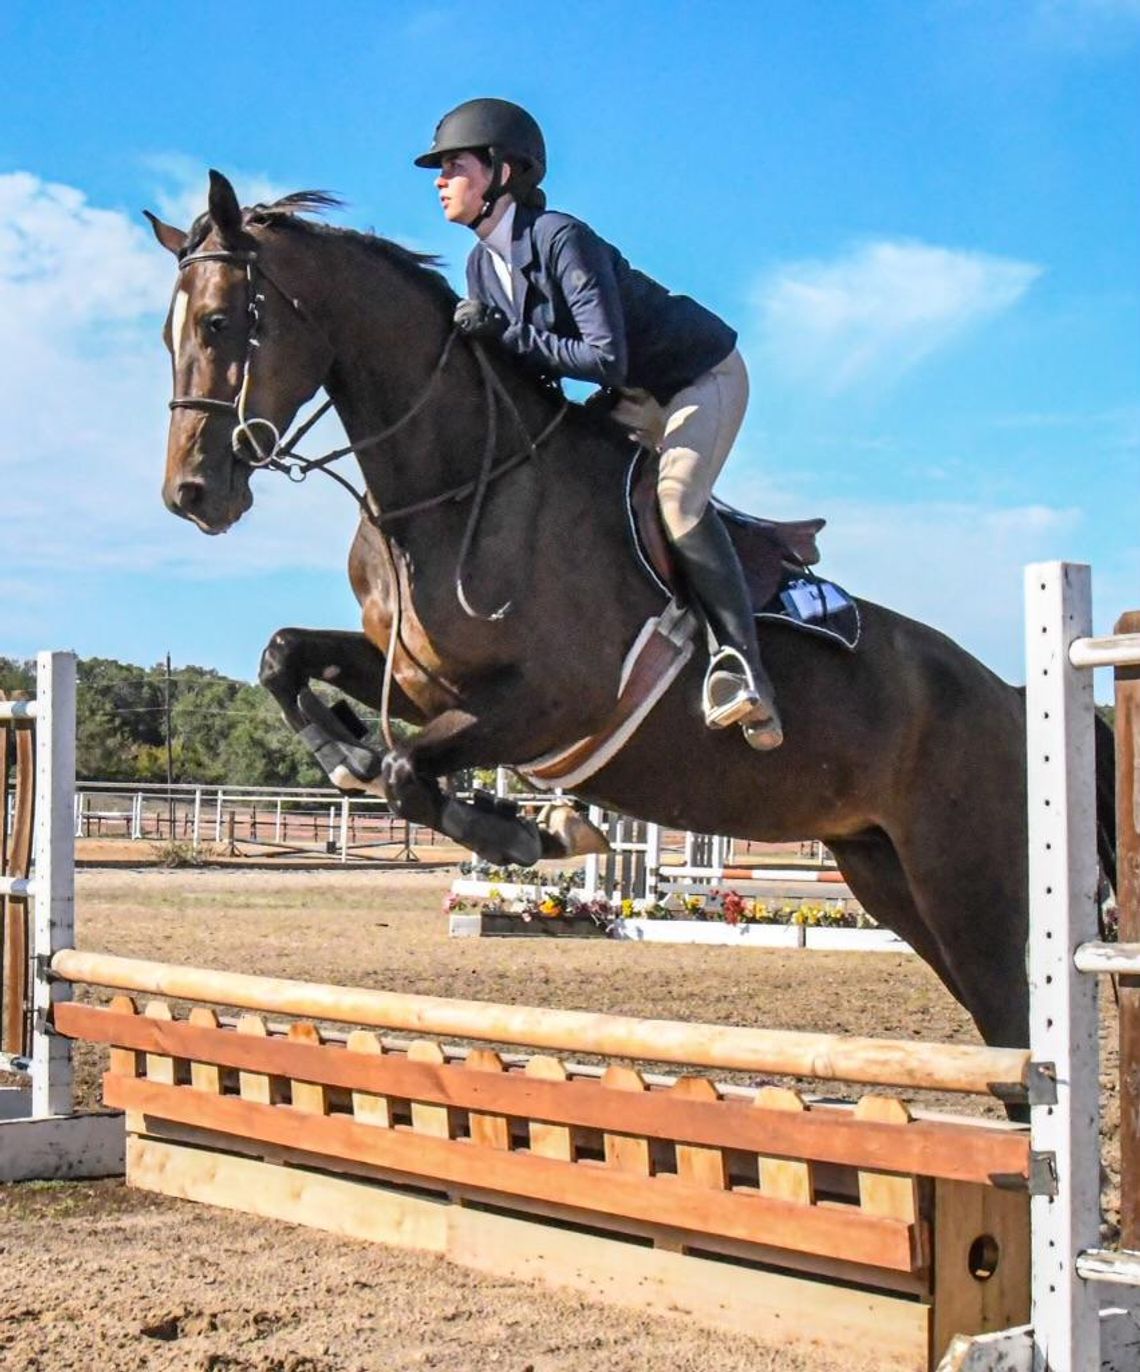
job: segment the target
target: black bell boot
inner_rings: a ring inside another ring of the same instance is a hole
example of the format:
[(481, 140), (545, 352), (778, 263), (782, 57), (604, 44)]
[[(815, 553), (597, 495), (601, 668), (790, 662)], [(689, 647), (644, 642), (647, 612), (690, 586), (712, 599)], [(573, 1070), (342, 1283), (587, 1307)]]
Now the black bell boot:
[(719, 645), (708, 666), (703, 691), (703, 707), (706, 725), (714, 730), (740, 723), (750, 746), (762, 751), (777, 747), (784, 740), (771, 682), (761, 662), (749, 593), (732, 540), (715, 510), (709, 507), (693, 528), (673, 542), (686, 586), (697, 603)]

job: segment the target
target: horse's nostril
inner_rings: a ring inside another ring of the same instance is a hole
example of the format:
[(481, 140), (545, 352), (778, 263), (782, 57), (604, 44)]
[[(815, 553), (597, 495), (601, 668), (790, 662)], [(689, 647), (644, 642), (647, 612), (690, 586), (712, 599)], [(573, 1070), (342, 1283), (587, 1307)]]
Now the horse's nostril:
[(203, 482), (196, 480), (186, 480), (179, 483), (177, 488), (176, 503), (178, 508), (186, 512), (192, 512), (200, 506), (205, 494), (205, 486)]

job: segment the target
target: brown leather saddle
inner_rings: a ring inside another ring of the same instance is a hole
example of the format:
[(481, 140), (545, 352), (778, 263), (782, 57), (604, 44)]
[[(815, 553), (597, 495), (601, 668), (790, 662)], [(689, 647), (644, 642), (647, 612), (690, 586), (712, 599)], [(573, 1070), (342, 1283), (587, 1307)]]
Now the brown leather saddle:
[[(761, 611), (773, 598), (786, 568), (813, 566), (821, 560), (815, 537), (827, 522), (822, 518), (783, 522), (761, 519), (714, 502), (736, 548), (752, 598), (754, 610)], [(632, 535), (644, 560), (668, 592), (682, 594), (656, 497), (658, 453), (643, 447), (632, 459), (627, 477), (627, 501)]]

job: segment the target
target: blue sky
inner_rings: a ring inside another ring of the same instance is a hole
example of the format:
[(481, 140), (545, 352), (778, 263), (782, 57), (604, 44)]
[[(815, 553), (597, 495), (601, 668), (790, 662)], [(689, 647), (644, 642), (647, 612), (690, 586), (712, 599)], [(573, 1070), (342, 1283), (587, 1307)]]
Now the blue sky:
[(182, 224), (202, 205), (207, 166), (227, 171), (245, 202), (297, 187), (330, 187), (349, 201), (340, 220), (443, 255), (458, 286), (471, 237), (441, 220), (428, 175), (411, 166), (442, 111), (475, 94), (499, 94), (529, 106), (547, 131), (550, 203), (582, 216), (648, 273), (712, 306), (738, 329), (752, 377), (752, 409), (719, 491), (732, 501), (775, 516), (827, 515), (824, 569), (856, 591), (945, 629), (1008, 678), (1021, 680), (1021, 565), (1053, 556), (1093, 562), (1098, 628), (1140, 598), (1140, 0), (793, 0), (469, 5), (388, 3), (147, 5), (7, 2), (0, 10), (0, 655), (24, 656), (49, 646), (152, 664), (165, 654), (251, 679), (264, 641), (281, 624), (357, 626), (343, 567), (354, 519), (342, 494), (260, 477), (254, 511), (225, 538), (209, 540), (163, 510), (159, 496), (170, 376), (158, 333), (172, 286), (171, 265), (138, 214), (146, 206)]

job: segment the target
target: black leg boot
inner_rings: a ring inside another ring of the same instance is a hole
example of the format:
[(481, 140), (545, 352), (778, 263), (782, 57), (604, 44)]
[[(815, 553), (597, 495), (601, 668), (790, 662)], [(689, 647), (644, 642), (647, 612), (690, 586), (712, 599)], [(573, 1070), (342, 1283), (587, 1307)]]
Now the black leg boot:
[(780, 746), (783, 736), (771, 682), (761, 662), (749, 593), (732, 540), (715, 510), (709, 507), (695, 526), (673, 542), (686, 586), (706, 619), (719, 646), (706, 673), (703, 702), (706, 724), (713, 729), (740, 723), (751, 746), (763, 751)]

